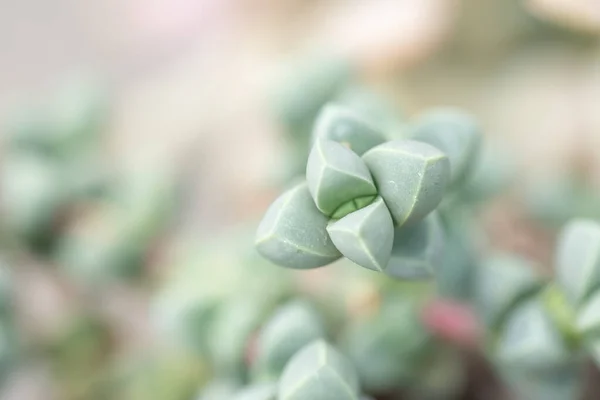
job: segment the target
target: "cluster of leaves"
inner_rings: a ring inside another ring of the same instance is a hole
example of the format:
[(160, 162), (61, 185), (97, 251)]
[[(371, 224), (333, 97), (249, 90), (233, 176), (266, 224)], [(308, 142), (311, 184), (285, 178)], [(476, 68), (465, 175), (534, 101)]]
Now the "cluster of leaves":
[(258, 251), (276, 264), (291, 268), (308, 269), (327, 265), (343, 256), (366, 268), (383, 272), (395, 278), (409, 279), (430, 278), (442, 264), (444, 254), (444, 231), (440, 213), (435, 211), (445, 198), (448, 205), (444, 208), (452, 210), (463, 185), (467, 182), (480, 146), (480, 130), (471, 117), (455, 110), (435, 110), (427, 113), (408, 126), (406, 138), (392, 138), (389, 133), (380, 131), (363, 116), (346, 107), (330, 104), (323, 108), (315, 124), (312, 146), (306, 168), (306, 183), (299, 184), (279, 197), (267, 211), (258, 229), (256, 242)]
[[(10, 115), (4, 130), (3, 156), (0, 165), (0, 250), (10, 263), (10, 268), (3, 265), (0, 277), (0, 372), (1, 377), (33, 359), (42, 358), (59, 384), (61, 398), (91, 398), (90, 390), (114, 362), (110, 358), (115, 350), (114, 327), (101, 313), (96, 300), (102, 296), (107, 284), (120, 283), (143, 283), (148, 278), (145, 269), (149, 256), (164, 234), (173, 215), (176, 197), (174, 177), (162, 170), (137, 171), (125, 173), (116, 169), (106, 144), (111, 118), (109, 96), (97, 82), (75, 79), (42, 103), (31, 104)], [(32, 332), (13, 318), (11, 300), (12, 283), (8, 284), (10, 271), (25, 264), (30, 268), (53, 266), (46, 277), (66, 291), (60, 294), (73, 300), (66, 310), (59, 310), (56, 325)]]
[(518, 390), (523, 398), (565, 399), (581, 397), (582, 385), (581, 375), (588, 355), (598, 362), (598, 333), (599, 321), (598, 306), (600, 279), (600, 224), (592, 220), (576, 219), (568, 223), (559, 235), (554, 262), (555, 272), (553, 279), (541, 276), (531, 261), (520, 257), (504, 254), (491, 257), (483, 263), (477, 272), (477, 284), (474, 302), (481, 318), (486, 324), (488, 332), (487, 348), (501, 375)]
[[(459, 358), (452, 348), (442, 343), (431, 333), (422, 320), (422, 303), (430, 298), (429, 289), (390, 284), (390, 280), (363, 269), (349, 268), (346, 261), (322, 271), (330, 271), (330, 276), (314, 277), (315, 282), (302, 283), (304, 274), (290, 269), (275, 268), (247, 246), (248, 232), (244, 229), (237, 241), (230, 231), (225, 238), (216, 238), (205, 244), (199, 254), (173, 270), (174, 274), (156, 298), (152, 312), (155, 323), (169, 343), (194, 355), (204, 366), (198, 398), (204, 400), (222, 400), (252, 395), (259, 399), (280, 395), (301, 378), (302, 372), (294, 372), (292, 361), (303, 348), (319, 341), (333, 354), (339, 353), (351, 375), (348, 384), (355, 388), (353, 374), (358, 377), (360, 389), (354, 394), (387, 395), (403, 392), (446, 394), (462, 390), (462, 368), (447, 369), (449, 363), (455, 366)], [(318, 364), (314, 350), (309, 361), (302, 362)], [(452, 372), (451, 376), (440, 374), (441, 369)], [(334, 392), (331, 396), (346, 396), (350, 394)]]
[(61, 90), (48, 103), (28, 107), (13, 116), (6, 128), (5, 152), (1, 165), (0, 190), (4, 246), (17, 246), (65, 268), (66, 272), (89, 283), (115, 278), (139, 276), (144, 255), (164, 228), (173, 207), (174, 188), (170, 177), (150, 173), (126, 176), (112, 168), (109, 152), (104, 148), (105, 136), (110, 119), (108, 95), (97, 85), (87, 81), (76, 81)]

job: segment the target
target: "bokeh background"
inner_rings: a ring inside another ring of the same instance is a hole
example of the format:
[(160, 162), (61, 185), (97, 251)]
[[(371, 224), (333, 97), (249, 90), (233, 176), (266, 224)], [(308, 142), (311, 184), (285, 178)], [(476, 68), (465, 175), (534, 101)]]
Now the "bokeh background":
[[(2, 249), (10, 267), (19, 337), (33, 349), (25, 362), (18, 363), (0, 389), (0, 400), (92, 399), (83, 388), (65, 394), (65, 382), (88, 381), (116, 359), (136, 359), (162, 348), (151, 315), (151, 301), (175, 265), (182, 248), (198, 248), (216, 237), (234, 237), (232, 230), (252, 229), (279, 190), (289, 156), (285, 128), (276, 116), (277, 93), (292, 71), (305, 64), (342, 60), (355, 68), (357, 81), (390, 99), (400, 115), (413, 116), (431, 106), (456, 106), (468, 110), (481, 121), (488, 139), (498, 147), (498, 156), (518, 170), (511, 194), (493, 203), (482, 217), (497, 246), (547, 260), (552, 234), (529, 221), (527, 191), (545, 181), (555, 182), (573, 171), (586, 174), (586, 191), (595, 192), (600, 184), (600, 102), (600, 2), (593, 0), (153, 0), (51, 1), (0, 1), (0, 123), (6, 127), (21, 107), (51, 100), (57, 91), (76, 80), (92, 81), (107, 93), (110, 111), (104, 129), (101, 160), (119, 175), (141, 171), (177, 171), (183, 191), (172, 222), (148, 265), (149, 283), (131, 286), (113, 282), (100, 290), (86, 291), (51, 265), (45, 258)], [(177, 361), (164, 367), (180, 377), (201, 366), (176, 354)], [(210, 281), (215, 270), (227, 268), (227, 262), (210, 260), (207, 274), (192, 279)], [(64, 328), (74, 324), (94, 333), (88, 336)], [(229, 254), (235, 245), (229, 240), (216, 249)], [(84, 348), (82, 359), (70, 355), (69, 348)], [(39, 342), (63, 349), (53, 351), (36, 349)], [(8, 129), (4, 129), (2, 152), (6, 159)], [(240, 238), (241, 247), (251, 245), (252, 234)], [(581, 204), (580, 212), (593, 215), (598, 211)], [(163, 399), (185, 399), (165, 392)]]

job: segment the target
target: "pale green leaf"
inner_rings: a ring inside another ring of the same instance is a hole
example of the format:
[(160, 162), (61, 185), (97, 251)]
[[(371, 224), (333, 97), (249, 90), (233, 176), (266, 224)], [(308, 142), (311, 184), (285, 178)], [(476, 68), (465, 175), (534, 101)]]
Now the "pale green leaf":
[(450, 108), (440, 108), (428, 111), (419, 117), (412, 128), (412, 138), (434, 146), (446, 154), (449, 158), (451, 171), (450, 185), (460, 183), (470, 171), (473, 166), (481, 144), (481, 130), (473, 117), (459, 110)]
[(278, 377), (287, 363), (294, 354), (307, 344), (324, 336), (324, 331), (322, 323), (316, 312), (308, 303), (301, 301), (295, 301), (281, 307), (265, 325), (260, 333), (256, 344), (257, 348), (255, 366), (258, 376), (263, 379), (272, 379)]
[(334, 103), (329, 103), (323, 107), (317, 119), (313, 133), (313, 143), (323, 140), (329, 140), (347, 145), (356, 154), (361, 155), (372, 148), (387, 141), (385, 136), (376, 129), (372, 124), (350, 108)]
[(306, 184), (300, 184), (281, 195), (269, 208), (258, 228), (256, 236), (256, 248), (263, 256), (276, 264), (286, 267), (300, 269), (308, 269), (324, 266), (338, 259), (341, 255), (330, 239), (326, 229), (329, 219), (317, 209), (310, 194)]
[(308, 187), (318, 209), (330, 216), (342, 205), (356, 198), (375, 195), (377, 191), (366, 165), (359, 156), (341, 144), (328, 140), (318, 140), (314, 144), (309, 156), (306, 172)]
[(524, 258), (507, 254), (498, 254), (487, 259), (476, 272), (475, 285), (475, 302), (477, 310), (482, 318), (489, 326), (497, 327), (513, 308), (518, 306), (519, 302), (526, 300), (539, 291), (544, 283), (540, 276), (535, 273), (534, 266)]
[(397, 226), (415, 224), (436, 208), (440, 204), (450, 177), (450, 168), (448, 159), (441, 151), (430, 145), (421, 142), (406, 140), (394, 140), (375, 147), (367, 152), (363, 157), (375, 181), (379, 193), (386, 203)]
[(600, 224), (591, 220), (576, 219), (567, 224), (559, 236), (556, 254), (556, 278), (557, 282), (573, 305), (578, 305), (590, 294), (591, 290), (600, 285)]
[(499, 337), (496, 349), (496, 357), (504, 366), (534, 370), (540, 370), (553, 365), (558, 365), (568, 360), (570, 354), (563, 339), (548, 314), (541, 301), (537, 298), (524, 303), (513, 311), (507, 321)]
[(327, 229), (332, 241), (343, 255), (360, 266), (377, 271), (383, 271), (388, 263), (391, 255), (394, 236), (394, 228), (392, 219), (383, 199), (379, 198), (367, 207), (351, 213), (339, 220), (331, 223)]
[(278, 400), (359, 400), (358, 379), (349, 360), (326, 342), (322, 340), (318, 340), (307, 345), (297, 353), (286, 366), (279, 383)]
[(437, 213), (433, 213), (416, 225), (412, 226), (396, 228), (394, 232), (394, 239), (390, 261), (388, 263), (385, 269), (385, 273), (395, 278), (408, 279), (420, 279), (432, 277), (442, 265), (445, 252), (445, 240), (443, 231)]

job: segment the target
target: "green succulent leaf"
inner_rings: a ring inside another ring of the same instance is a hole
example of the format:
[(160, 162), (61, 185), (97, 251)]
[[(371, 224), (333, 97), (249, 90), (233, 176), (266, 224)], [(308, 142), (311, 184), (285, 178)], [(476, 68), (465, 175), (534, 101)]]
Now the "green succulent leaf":
[(600, 224), (591, 220), (576, 219), (569, 222), (562, 231), (558, 240), (556, 255), (556, 276), (557, 282), (573, 305), (579, 305), (590, 294), (592, 290), (600, 286)]
[(443, 261), (445, 250), (445, 240), (443, 231), (437, 213), (433, 213), (416, 225), (412, 226), (396, 228), (394, 232), (394, 240), (390, 260), (385, 269), (385, 273), (392, 277), (404, 279), (421, 279), (431, 277), (440, 267)]
[(323, 340), (318, 340), (307, 345), (296, 354), (286, 366), (279, 383), (278, 400), (359, 400), (358, 379), (348, 359)]
[(508, 319), (498, 340), (496, 351), (497, 358), (504, 366), (531, 370), (541, 370), (564, 363), (571, 356), (557, 328), (552, 323), (552, 321), (540, 299), (536, 298), (525, 303), (514, 310)]
[(313, 133), (313, 143), (322, 140), (327, 140), (345, 144), (356, 154), (362, 155), (372, 148), (385, 142), (386, 137), (373, 126), (350, 108), (334, 103), (329, 103), (323, 107), (317, 119)]
[(407, 140), (394, 140), (372, 148), (363, 157), (375, 181), (380, 195), (384, 200), (397, 226), (410, 225), (419, 222), (439, 205), (441, 201), (450, 178), (450, 167), (448, 159), (440, 150), (428, 144), (420, 142)]
[(478, 311), (480, 315), (487, 325), (495, 328), (499, 326), (509, 313), (523, 301), (526, 301), (539, 292), (545, 282), (536, 274), (533, 265), (526, 260), (517, 256), (501, 254), (488, 258), (476, 272), (474, 295)]
[(390, 259), (394, 237), (394, 228), (391, 216), (383, 200), (379, 197), (376, 201), (368, 206), (349, 214), (337, 221), (330, 223), (327, 229), (331, 239), (340, 252), (346, 257), (360, 266), (380, 272), (384, 270)]
[(339, 143), (328, 140), (318, 140), (314, 145), (309, 155), (306, 174), (309, 190), (318, 209), (328, 216), (332, 215), (340, 206), (356, 198), (375, 195), (377, 191), (367, 167), (362, 159), (356, 154)]
[(0, 180), (0, 202), (2, 207), (4, 223), (18, 235), (23, 236), (29, 239), (38, 237), (49, 233), (57, 219), (59, 212), (63, 210), (69, 199), (69, 190), (61, 176), (60, 166), (43, 156), (37, 156), (33, 154), (22, 153), (10, 156), (3, 160), (2, 173)]
[(280, 119), (296, 133), (303, 128), (307, 128), (313, 124), (315, 118), (322, 106), (336, 96), (346, 85), (353, 73), (352, 69), (347, 60), (329, 56), (312, 58), (295, 64), (282, 78), (281, 83), (277, 88), (274, 98), (274, 104)]
[(584, 335), (598, 337), (600, 333), (600, 291), (596, 290), (581, 307), (576, 318), (576, 324), (578, 331)]
[(243, 389), (237, 393), (233, 396), (232, 400), (276, 400), (277, 389), (277, 385), (269, 383), (262, 383), (260, 384), (256, 384), (249, 387)]
[(211, 358), (217, 371), (224, 373), (237, 378), (244, 378), (246, 371), (247, 351), (251, 337), (260, 327), (272, 310), (274, 305), (271, 299), (262, 297), (255, 293), (239, 293), (220, 307), (211, 328), (209, 347), (211, 354)]
[(281, 195), (268, 209), (259, 226), (256, 237), (256, 248), (263, 256), (276, 264), (286, 267), (300, 269), (307, 269), (321, 267), (339, 259), (341, 255), (330, 239), (326, 229), (329, 219), (318, 210), (315, 205), (306, 184), (300, 184)]
[(405, 132), (406, 126), (403, 113), (395, 107), (394, 100), (381, 93), (376, 92), (369, 88), (359, 85), (352, 85), (345, 88), (336, 98), (335, 102), (357, 113), (380, 132), (385, 133), (388, 139), (403, 138)]
[(423, 360), (426, 351), (430, 349), (431, 339), (418, 319), (418, 314), (414, 306), (405, 299), (399, 298), (394, 300), (386, 299), (380, 312), (373, 316), (363, 320), (359, 320), (348, 326), (342, 337), (342, 347), (355, 366), (363, 389), (369, 392), (382, 393), (407, 384), (415, 377)]
[(463, 180), (473, 166), (481, 145), (481, 130), (473, 117), (459, 110), (448, 108), (441, 108), (429, 111), (419, 117), (412, 128), (412, 138), (429, 144), (436, 147), (448, 156), (451, 170), (450, 185), (456, 184)]
[(303, 301), (295, 301), (280, 307), (262, 329), (257, 341), (257, 357), (255, 364), (257, 375), (262, 379), (272, 379), (277, 378), (293, 355), (306, 345), (324, 336), (325, 332), (321, 321), (314, 309), (307, 303)]
[(541, 399), (546, 400), (554, 400), (575, 399), (582, 398), (582, 392), (583, 386), (581, 380), (584, 364), (574, 356), (574, 359), (557, 365), (550, 365), (542, 370), (529, 371), (521, 369), (509, 368), (505, 368), (500, 373), (513, 390), (518, 399), (533, 400)]

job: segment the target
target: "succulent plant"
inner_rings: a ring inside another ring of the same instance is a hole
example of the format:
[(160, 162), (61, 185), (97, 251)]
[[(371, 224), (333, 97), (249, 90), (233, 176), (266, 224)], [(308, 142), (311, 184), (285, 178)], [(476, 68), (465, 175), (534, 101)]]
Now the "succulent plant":
[(436, 210), (447, 195), (468, 180), (480, 147), (480, 130), (472, 118), (455, 110), (434, 111), (418, 118), (408, 129), (411, 136), (407, 139), (392, 138), (391, 132), (384, 132), (347, 106), (333, 103), (323, 107), (315, 122), (312, 138), (312, 145), (306, 167), (306, 182), (298, 184), (281, 195), (269, 208), (258, 228), (255, 246), (263, 256), (275, 263), (289, 268), (310, 269), (324, 266), (344, 257), (363, 267), (402, 279), (420, 279), (432, 277), (441, 266), (445, 252), (445, 231)]

